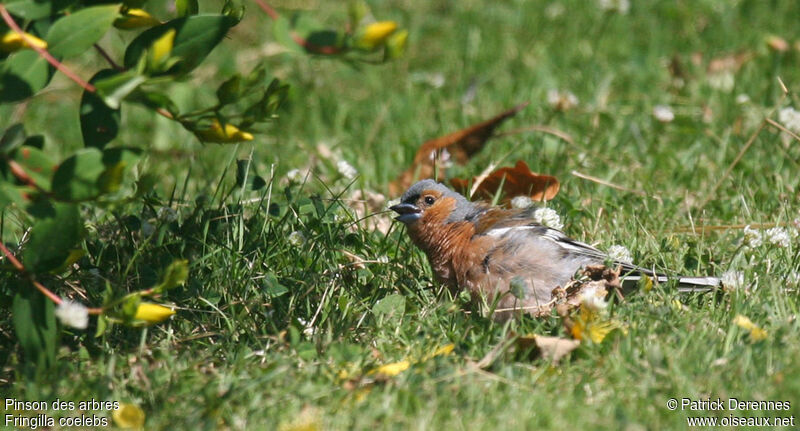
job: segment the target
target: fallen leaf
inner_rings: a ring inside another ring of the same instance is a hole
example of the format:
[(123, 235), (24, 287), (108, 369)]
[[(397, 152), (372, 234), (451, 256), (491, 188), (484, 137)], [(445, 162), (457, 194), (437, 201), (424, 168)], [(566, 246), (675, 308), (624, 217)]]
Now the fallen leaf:
[[(484, 121), (447, 135), (427, 141), (420, 147), (415, 156), (412, 165), (405, 171), (399, 175), (397, 179), (389, 184), (389, 190), (392, 195), (398, 195), (411, 186), (415, 179), (431, 178), (434, 173), (434, 159), (437, 151), (446, 150), (457, 163), (464, 164), (476, 153), (482, 149), (487, 140), (492, 137), (495, 129), (506, 120), (514, 115), (527, 106), (530, 102), (525, 102)], [(439, 166), (440, 172), (445, 168), (443, 166)]]
[(562, 358), (577, 348), (580, 344), (580, 340), (574, 340), (558, 337), (535, 335), (526, 335), (517, 337), (515, 344), (515, 348), (517, 353), (529, 352), (528, 358), (532, 360), (539, 358), (554, 362), (558, 362)]
[[(548, 175), (542, 175), (532, 172), (524, 161), (519, 160), (514, 167), (503, 167), (496, 170), (484, 178), (477, 186), (473, 186), (475, 196), (486, 199), (491, 199), (498, 191), (502, 192), (504, 198), (503, 202), (510, 202), (510, 199), (516, 196), (528, 196), (535, 201), (551, 200), (558, 193), (560, 186), (559, 181), (555, 177)], [(468, 190), (470, 181), (454, 178), (449, 181), (455, 188), (464, 191)], [(472, 180), (477, 182), (477, 177)]]

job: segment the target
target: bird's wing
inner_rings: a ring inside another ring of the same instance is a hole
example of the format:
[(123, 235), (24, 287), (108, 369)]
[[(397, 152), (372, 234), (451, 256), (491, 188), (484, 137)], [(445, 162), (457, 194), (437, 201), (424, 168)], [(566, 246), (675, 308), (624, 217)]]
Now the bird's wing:
[(519, 211), (496, 209), (492, 209), (487, 211), (484, 217), (486, 221), (476, 229), (477, 234), (506, 239), (516, 237), (523, 239), (528, 236), (546, 240), (558, 247), (566, 257), (591, 260), (599, 264), (610, 260), (614, 266), (621, 266), (625, 284), (636, 284), (643, 274), (662, 283), (676, 279), (681, 290), (700, 288), (702, 290), (720, 285), (719, 279), (714, 277), (697, 277), (671, 276), (661, 273), (630, 263), (617, 261), (610, 258), (608, 254), (590, 245), (569, 237), (560, 231), (531, 221), (531, 213), (528, 209)]
[(608, 258), (607, 254), (592, 246), (573, 239), (569, 237), (560, 231), (526, 219), (525, 223), (508, 223), (499, 224), (483, 231), (481, 234), (497, 238), (507, 238), (518, 236), (522, 239), (529, 236), (534, 238), (547, 240), (565, 253), (586, 257), (602, 262)]

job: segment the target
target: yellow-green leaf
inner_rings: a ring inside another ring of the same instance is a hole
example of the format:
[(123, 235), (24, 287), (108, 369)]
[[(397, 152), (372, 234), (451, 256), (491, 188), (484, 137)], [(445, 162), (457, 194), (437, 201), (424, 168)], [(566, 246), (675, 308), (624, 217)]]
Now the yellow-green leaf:
[(183, 284), (184, 284), (188, 277), (188, 261), (181, 259), (172, 262), (165, 272), (159, 284), (153, 288), (154, 293), (161, 293)]

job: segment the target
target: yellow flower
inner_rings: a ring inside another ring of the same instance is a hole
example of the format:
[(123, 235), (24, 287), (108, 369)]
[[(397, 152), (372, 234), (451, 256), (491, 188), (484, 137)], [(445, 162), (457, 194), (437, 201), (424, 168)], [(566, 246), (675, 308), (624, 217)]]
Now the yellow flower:
[(0, 51), (8, 53), (14, 52), (26, 48), (31, 48), (31, 45), (44, 49), (47, 48), (47, 43), (39, 38), (28, 33), (24, 33), (25, 38), (20, 34), (10, 29), (0, 40)]
[(173, 309), (158, 304), (148, 303), (140, 303), (137, 309), (134, 318), (136, 319), (145, 321), (151, 323), (160, 323), (176, 313)]
[(159, 64), (169, 56), (174, 45), (174, 41), (176, 33), (176, 29), (170, 29), (152, 43), (149, 53), (149, 64), (155, 66)]
[(371, 371), (369, 374), (376, 374), (387, 377), (392, 377), (397, 375), (404, 371), (410, 367), (410, 363), (407, 359), (402, 361), (388, 364), (379, 367)]
[(112, 411), (112, 418), (115, 424), (121, 428), (138, 429), (144, 425), (145, 415), (141, 408), (133, 404), (125, 403), (121, 403), (119, 409)]
[(575, 320), (571, 330), (571, 334), (574, 339), (586, 341), (589, 340), (596, 344), (601, 343), (609, 333), (616, 329), (621, 329), (622, 327), (619, 323), (604, 316), (600, 311), (592, 309), (581, 303), (579, 315)]
[(739, 314), (734, 317), (733, 322), (735, 324), (741, 328), (749, 331), (751, 342), (760, 341), (765, 339), (768, 337), (768, 333), (763, 329), (759, 327), (755, 324), (747, 317), (743, 315)]
[(242, 131), (232, 124), (227, 123), (223, 128), (219, 121), (215, 119), (209, 128), (195, 131), (196, 136), (200, 139), (205, 142), (228, 143), (246, 141), (250, 141), (254, 139), (254, 136), (248, 132)]
[(436, 350), (433, 354), (433, 356), (446, 355), (444, 356), (451, 354), (454, 349), (454, 344), (450, 343), (443, 346)]
[(390, 35), (395, 32), (398, 27), (397, 23), (393, 21), (381, 21), (370, 24), (364, 28), (363, 32), (357, 40), (358, 46), (367, 50), (372, 50), (383, 44)]
[(121, 16), (114, 21), (113, 25), (117, 28), (127, 30), (136, 29), (146, 27), (152, 27), (161, 24), (159, 20), (151, 16), (149, 13), (142, 9), (129, 9), (121, 13)]

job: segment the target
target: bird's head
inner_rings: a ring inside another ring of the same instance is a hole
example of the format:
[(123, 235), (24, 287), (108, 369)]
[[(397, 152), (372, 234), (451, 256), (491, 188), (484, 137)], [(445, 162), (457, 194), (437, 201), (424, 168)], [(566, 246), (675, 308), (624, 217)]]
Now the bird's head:
[(399, 204), (389, 208), (399, 214), (395, 219), (412, 228), (419, 220), (427, 220), (432, 222), (449, 223), (468, 220), (479, 211), (479, 207), (469, 201), (465, 197), (442, 184), (430, 179), (420, 181), (413, 185), (401, 196)]

